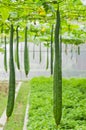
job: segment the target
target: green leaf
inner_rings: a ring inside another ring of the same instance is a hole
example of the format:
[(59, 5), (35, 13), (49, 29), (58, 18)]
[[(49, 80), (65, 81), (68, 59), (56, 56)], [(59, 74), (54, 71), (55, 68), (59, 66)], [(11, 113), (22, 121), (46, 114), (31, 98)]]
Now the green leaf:
[(1, 10), (2, 21), (5, 22), (7, 19), (9, 15), (9, 9), (5, 7), (1, 7), (0, 11)]

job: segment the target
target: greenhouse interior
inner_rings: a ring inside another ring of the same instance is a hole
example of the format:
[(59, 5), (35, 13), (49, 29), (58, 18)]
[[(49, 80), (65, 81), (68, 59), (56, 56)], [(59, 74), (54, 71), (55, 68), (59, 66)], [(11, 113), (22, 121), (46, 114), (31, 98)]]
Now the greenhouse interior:
[(86, 130), (86, 0), (0, 0), (0, 130)]

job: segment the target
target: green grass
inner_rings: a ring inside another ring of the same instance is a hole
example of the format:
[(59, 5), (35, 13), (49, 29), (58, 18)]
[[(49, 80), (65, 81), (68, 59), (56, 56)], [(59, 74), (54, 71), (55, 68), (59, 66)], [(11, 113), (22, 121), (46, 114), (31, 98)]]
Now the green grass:
[(21, 87), (16, 100), (13, 113), (12, 115), (7, 122), (4, 128), (4, 130), (22, 130), (24, 122), (25, 112), (28, 98), (29, 90), (29, 83), (28, 82), (24, 82)]
[(28, 130), (86, 130), (86, 79), (63, 79), (63, 113), (61, 123), (59, 127), (57, 128), (54, 121), (53, 114), (53, 92), (52, 94), (53, 87), (52, 89), (53, 83), (52, 78), (49, 78), (42, 77), (38, 78), (33, 78), (30, 83), (31, 89), (30, 102), (29, 119), (28, 126)]
[(0, 82), (0, 118), (2, 114), (5, 109), (7, 100), (7, 92), (8, 84), (6, 83)]

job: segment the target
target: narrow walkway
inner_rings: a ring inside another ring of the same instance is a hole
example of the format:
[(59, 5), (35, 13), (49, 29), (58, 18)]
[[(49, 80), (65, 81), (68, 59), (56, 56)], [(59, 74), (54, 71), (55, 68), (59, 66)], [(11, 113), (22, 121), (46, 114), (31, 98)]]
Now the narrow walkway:
[[(6, 109), (5, 109), (0, 119), (0, 130), (3, 130), (5, 124), (7, 119), (6, 113)], [(16, 88), (15, 101), (16, 99), (16, 98), (20, 89), (22, 82), (20, 82)]]
[(26, 111), (25, 116), (23, 128), (23, 130), (27, 130), (28, 117), (29, 108), (29, 104), (27, 103)]

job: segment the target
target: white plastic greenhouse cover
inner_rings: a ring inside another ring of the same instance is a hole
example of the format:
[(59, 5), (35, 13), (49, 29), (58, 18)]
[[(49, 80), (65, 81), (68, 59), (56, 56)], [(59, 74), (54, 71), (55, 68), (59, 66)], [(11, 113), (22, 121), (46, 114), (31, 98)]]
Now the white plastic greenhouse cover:
[(81, 0), (81, 2), (84, 4), (82, 5), (86, 5), (86, 0)]

